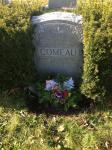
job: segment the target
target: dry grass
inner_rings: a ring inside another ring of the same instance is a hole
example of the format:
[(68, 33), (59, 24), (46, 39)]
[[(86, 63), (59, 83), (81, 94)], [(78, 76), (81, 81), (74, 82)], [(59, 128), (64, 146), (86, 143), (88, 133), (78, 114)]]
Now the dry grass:
[(29, 113), (25, 105), (23, 96), (21, 95), (10, 96), (2, 95), (0, 98), (1, 99), (0, 104), (0, 149), (3, 150), (9, 150), (13, 149), (17, 150), (21, 149), (24, 150), (28, 149), (29, 150), (112, 150), (112, 110), (105, 108), (105, 110), (101, 109), (97, 109), (90, 112), (85, 112), (77, 114), (70, 116), (51, 115), (41, 114), (36, 115), (36, 114)]

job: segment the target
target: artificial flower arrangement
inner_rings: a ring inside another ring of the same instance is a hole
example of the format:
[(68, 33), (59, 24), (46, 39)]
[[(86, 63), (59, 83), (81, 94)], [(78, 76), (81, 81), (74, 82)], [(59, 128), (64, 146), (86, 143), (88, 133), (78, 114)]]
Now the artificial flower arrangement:
[(74, 81), (71, 76), (70, 78), (66, 77), (65, 79), (64, 77), (62, 81), (60, 81), (60, 78), (56, 79), (52, 79), (46, 80), (44, 83), (40, 84), (39, 82), (38, 87), (38, 89), (40, 94), (39, 95), (39, 103), (45, 106), (45, 104), (48, 108), (49, 106), (49, 105), (54, 107), (57, 108), (63, 107), (66, 112), (69, 108), (73, 108), (77, 106), (76, 103), (76, 102), (78, 99), (78, 94), (76, 90)]
[(63, 85), (62, 85), (54, 80), (46, 80), (46, 85), (45, 90), (48, 91), (52, 91), (52, 96), (56, 98), (58, 99), (56, 100), (62, 100), (61, 102), (63, 103), (64, 101), (63, 102), (64, 99), (71, 96), (71, 91), (74, 87), (74, 82), (72, 78), (68, 79), (70, 80), (64, 81)]

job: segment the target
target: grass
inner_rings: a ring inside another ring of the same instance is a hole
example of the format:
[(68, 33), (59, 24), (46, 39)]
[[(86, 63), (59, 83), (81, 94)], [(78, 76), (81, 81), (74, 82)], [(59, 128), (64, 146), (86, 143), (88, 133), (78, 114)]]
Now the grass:
[(27, 108), (25, 103), (25, 99), (24, 94), (19, 94), (23, 92), (18, 90), (12, 93), (10, 92), (5, 92), (0, 95), (0, 150), (56, 150), (112, 150), (112, 110), (107, 108), (103, 109), (94, 109), (88, 112), (88, 111), (81, 112), (81, 111), (76, 114), (70, 115), (56, 115), (45, 113), (40, 114), (30, 113)]

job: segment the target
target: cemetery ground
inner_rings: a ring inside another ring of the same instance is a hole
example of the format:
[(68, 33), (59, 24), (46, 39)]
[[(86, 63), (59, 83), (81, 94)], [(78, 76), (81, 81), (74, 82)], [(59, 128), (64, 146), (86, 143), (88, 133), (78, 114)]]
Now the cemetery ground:
[(75, 113), (53, 113), (49, 111), (43, 110), (36, 113), (29, 111), (26, 105), (26, 100), (28, 100), (24, 95), (23, 91), (20, 89), (13, 90), (5, 92), (0, 95), (0, 149), (3, 150), (27, 150), (25, 149), (32, 150), (75, 150), (112, 150), (112, 112), (111, 107), (104, 105), (96, 108), (92, 107), (90, 108), (77, 110)]

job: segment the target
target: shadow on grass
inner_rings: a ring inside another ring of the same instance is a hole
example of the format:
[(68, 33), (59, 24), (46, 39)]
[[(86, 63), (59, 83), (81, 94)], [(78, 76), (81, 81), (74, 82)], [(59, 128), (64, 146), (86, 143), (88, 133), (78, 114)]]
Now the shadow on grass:
[(93, 114), (97, 112), (104, 112), (111, 111), (112, 109), (112, 107), (109, 107), (104, 104), (100, 105), (102, 104), (98, 105), (100, 104), (94, 105), (94, 106), (90, 104), (90, 105), (87, 104), (86, 106), (83, 102), (84, 105), (83, 106), (77, 105), (78, 106), (74, 108), (70, 108), (67, 112), (62, 108), (56, 108), (52, 106), (46, 107), (38, 104), (37, 101), (38, 100), (36, 100), (32, 101), (30, 103), (30, 101), (26, 103), (27, 108), (30, 113), (34, 113), (38, 114), (45, 113), (49, 116), (50, 115), (54, 115), (65, 116), (69, 116), (78, 115), (82, 113), (86, 113)]
[(19, 88), (16, 88), (11, 90), (7, 90), (5, 91), (0, 93), (0, 107), (2, 107), (11, 109), (15, 110), (13, 109), (20, 110), (26, 108), (26, 102), (25, 102), (23, 90)]
[(46, 113), (46, 115), (53, 115), (66, 116), (77, 115), (84, 112), (89, 113), (101, 112), (110, 111), (112, 110), (112, 107), (105, 104), (93, 104), (88, 102), (87, 99), (83, 98), (83, 101), (79, 103), (77, 107), (73, 109), (74, 108), (69, 109), (66, 113), (62, 107), (61, 108), (57, 108), (50, 106), (52, 105), (47, 106), (47, 107), (38, 103), (38, 98), (34, 97), (32, 97), (26, 96), (25, 92), (23, 88), (17, 88), (9, 91), (2, 92), (0, 95), (0, 107), (3, 107), (8, 109), (17, 110), (21, 110), (25, 109), (30, 113), (36, 113), (37, 115), (39, 114)]

